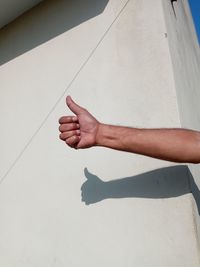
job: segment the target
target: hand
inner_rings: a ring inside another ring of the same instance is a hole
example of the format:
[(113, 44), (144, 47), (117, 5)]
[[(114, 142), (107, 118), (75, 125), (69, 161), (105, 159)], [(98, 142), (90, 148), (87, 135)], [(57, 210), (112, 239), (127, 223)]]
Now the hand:
[(76, 116), (64, 116), (59, 119), (60, 126), (59, 129), (60, 133), (61, 131), (60, 138), (61, 140), (65, 141), (67, 145), (75, 149), (88, 148), (93, 146), (96, 145), (96, 139), (100, 123), (85, 109), (81, 107), (74, 102), (70, 96), (69, 95), (66, 99), (66, 103), (69, 108), (75, 115)]

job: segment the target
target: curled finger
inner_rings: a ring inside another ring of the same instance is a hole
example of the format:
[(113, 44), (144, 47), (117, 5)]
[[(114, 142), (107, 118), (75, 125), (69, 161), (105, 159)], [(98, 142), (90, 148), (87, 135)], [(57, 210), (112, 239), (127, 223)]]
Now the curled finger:
[(73, 136), (72, 136), (66, 139), (65, 141), (67, 145), (71, 147), (75, 147), (80, 140), (80, 136), (75, 135)]
[(80, 136), (80, 130), (74, 130), (72, 131), (62, 132), (59, 137), (60, 137), (60, 139), (64, 141), (69, 138), (73, 136)]
[(61, 132), (65, 132), (73, 130), (76, 130), (80, 128), (79, 124), (77, 123), (67, 123), (65, 124), (61, 124), (59, 128), (60, 133)]
[(68, 123), (77, 122), (78, 120), (77, 116), (64, 116), (60, 118), (59, 121), (60, 124)]

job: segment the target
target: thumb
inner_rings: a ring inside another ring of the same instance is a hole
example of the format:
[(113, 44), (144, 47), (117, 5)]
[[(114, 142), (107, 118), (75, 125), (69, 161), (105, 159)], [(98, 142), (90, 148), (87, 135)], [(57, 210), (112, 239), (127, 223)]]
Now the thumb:
[(66, 103), (69, 108), (74, 114), (78, 115), (84, 111), (84, 109), (80, 106), (75, 103), (70, 96), (67, 96), (66, 101)]

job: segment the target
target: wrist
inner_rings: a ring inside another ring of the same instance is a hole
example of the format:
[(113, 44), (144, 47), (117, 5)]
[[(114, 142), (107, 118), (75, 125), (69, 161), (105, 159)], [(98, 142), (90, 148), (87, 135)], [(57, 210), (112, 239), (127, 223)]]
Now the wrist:
[(117, 129), (119, 127), (106, 124), (100, 123), (98, 129), (96, 137), (96, 146), (100, 146), (104, 147), (115, 148), (115, 145), (116, 147), (119, 140), (119, 135)]
[(103, 140), (105, 128), (106, 128), (106, 124), (100, 123), (99, 123), (96, 135), (95, 141), (95, 145), (98, 146), (103, 146)]
[[(141, 135), (141, 130), (139, 129), (120, 126), (114, 126), (100, 123), (98, 129), (96, 136), (96, 144), (94, 145), (99, 146), (106, 147), (118, 150), (129, 151), (134, 152), (138, 146), (138, 136)], [(134, 146), (134, 151), (132, 151), (133, 149)]]

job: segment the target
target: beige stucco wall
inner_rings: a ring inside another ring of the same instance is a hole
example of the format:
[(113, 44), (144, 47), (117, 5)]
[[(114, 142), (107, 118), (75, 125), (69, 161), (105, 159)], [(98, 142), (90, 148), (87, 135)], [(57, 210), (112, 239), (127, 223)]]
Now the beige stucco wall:
[(88, 109), (100, 120), (108, 123), (144, 127), (181, 127), (180, 123), (176, 91), (162, 3), (160, 0), (135, 0), (85, 1), (49, 1), (15, 21), (0, 32), (1, 65), (0, 70), (1, 89), (0, 104), (1, 135), (0, 142), (1, 175), (0, 196), (0, 266), (38, 267), (51, 266), (60, 267), (67, 266), (86, 267), (95, 266), (136, 267), (153, 266), (186, 266), (195, 267), (199, 266), (198, 242), (193, 214), (197, 210), (190, 190), (187, 167), (182, 166), (137, 155), (98, 148), (80, 151), (74, 151), (66, 147), (58, 138), (58, 118), (68, 112), (65, 103), (65, 95), (70, 94), (77, 101)]
[[(187, 0), (178, 0), (174, 5), (175, 15), (168, 0), (163, 2), (164, 12), (165, 16), (170, 50), (177, 96), (180, 118), (182, 127), (196, 130), (200, 130), (200, 107), (199, 103), (200, 95), (200, 50), (188, 2)], [(191, 186), (197, 202), (200, 203), (199, 191), (200, 185), (200, 168), (199, 164), (196, 165), (192, 164), (189, 167), (196, 183), (197, 187)]]
[[(170, 1), (163, 1), (164, 11), (166, 21), (168, 36), (170, 50), (173, 67), (174, 76), (177, 94), (177, 98), (179, 106), (179, 111), (181, 122), (181, 126), (187, 128), (191, 128), (196, 130), (200, 130), (200, 107), (199, 103), (200, 95), (200, 50), (199, 45), (193, 23), (189, 7), (187, 0), (178, 0), (174, 5), (176, 15), (175, 17), (170, 5)], [(194, 175), (199, 186), (200, 186), (200, 170), (199, 165), (191, 165), (190, 168)]]
[(0, 28), (1, 28), (10, 23), (21, 15), (29, 10), (35, 6), (35, 5), (39, 4), (42, 0), (1, 0), (0, 3)]

